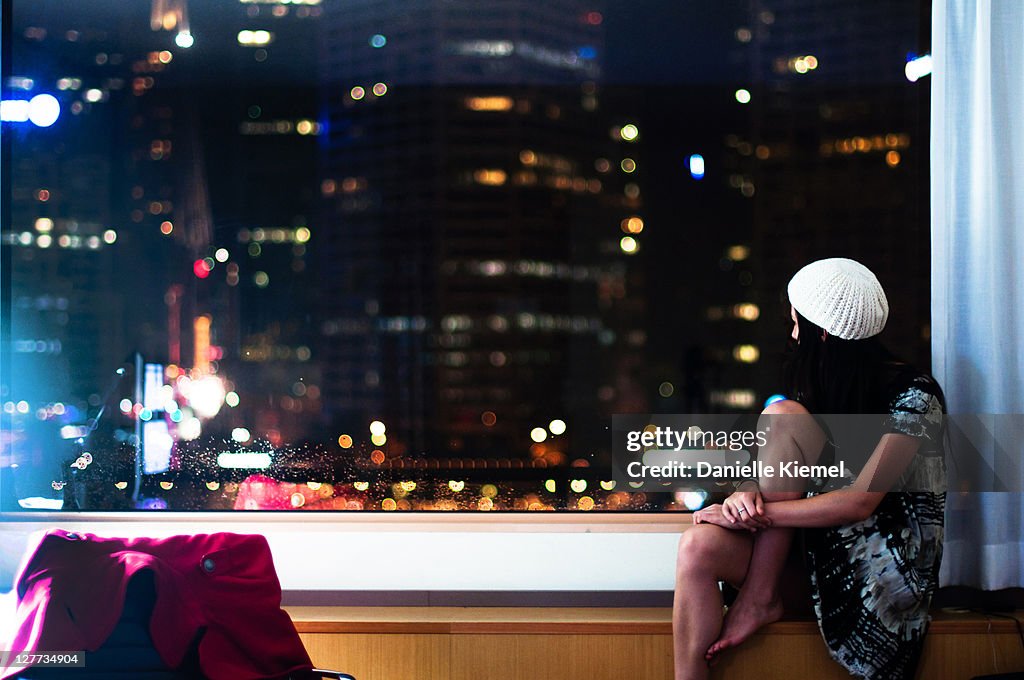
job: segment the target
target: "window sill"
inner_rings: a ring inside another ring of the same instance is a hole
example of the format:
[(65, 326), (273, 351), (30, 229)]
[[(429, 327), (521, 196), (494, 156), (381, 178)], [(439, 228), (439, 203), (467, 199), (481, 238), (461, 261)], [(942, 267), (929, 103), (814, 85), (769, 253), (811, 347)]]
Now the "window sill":
[(399, 591), (455, 592), (582, 591), (669, 591), (673, 589), (675, 554), (679, 534), (691, 524), (691, 515), (680, 513), (396, 513), (344, 512), (318, 513), (300, 512), (136, 512), (112, 513), (23, 512), (0, 514), (0, 582), (10, 583), (33, 532), (57, 527), (80, 532), (128, 537), (172, 535), (223, 531), (265, 535), (270, 545), (284, 591), (394, 592)]

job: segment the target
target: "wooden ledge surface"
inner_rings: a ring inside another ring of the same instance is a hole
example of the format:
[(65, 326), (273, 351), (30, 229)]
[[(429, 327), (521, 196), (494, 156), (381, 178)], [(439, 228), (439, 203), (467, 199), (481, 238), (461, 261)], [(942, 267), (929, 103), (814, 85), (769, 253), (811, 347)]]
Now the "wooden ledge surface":
[[(671, 609), (665, 608), (441, 607), (285, 607), (300, 633), (493, 634), (608, 634), (671, 635)], [(975, 634), (1000, 633), (1017, 634), (1017, 626), (1012, 619), (992, 615), (941, 611), (934, 613), (930, 634)], [(780, 621), (765, 627), (764, 635), (818, 635), (817, 623), (812, 619)], [(1024, 612), (1019, 611), (1014, 614), (1018, 621), (1024, 622)]]

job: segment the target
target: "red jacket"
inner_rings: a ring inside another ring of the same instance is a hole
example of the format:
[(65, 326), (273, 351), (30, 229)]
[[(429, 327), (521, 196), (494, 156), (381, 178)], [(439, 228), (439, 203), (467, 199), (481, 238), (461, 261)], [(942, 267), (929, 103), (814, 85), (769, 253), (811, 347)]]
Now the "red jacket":
[[(263, 536), (224, 533), (151, 539), (102, 538), (91, 534), (54, 530), (45, 533), (32, 553), (25, 559), (16, 579), (17, 619), (13, 640), (0, 641), (0, 649), (17, 652), (95, 650), (107, 640), (121, 615), (127, 584), (135, 573), (146, 568), (153, 571), (157, 595), (149, 629), (156, 649), (168, 667), (178, 668), (201, 626), (206, 628), (198, 649), (201, 670), (211, 680), (237, 680), (287, 677), (290, 673), (312, 669), (312, 664), (287, 613), (280, 608), (281, 592), (268, 544)], [(2, 667), (0, 679), (12, 677), (24, 669)]]

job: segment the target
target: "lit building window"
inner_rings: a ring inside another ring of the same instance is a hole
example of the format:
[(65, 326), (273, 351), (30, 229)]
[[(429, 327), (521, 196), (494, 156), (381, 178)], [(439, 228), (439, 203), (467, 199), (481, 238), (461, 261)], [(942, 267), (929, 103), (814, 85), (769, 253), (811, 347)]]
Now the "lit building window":
[(739, 409), (744, 409), (752, 407), (755, 403), (756, 397), (752, 390), (742, 389), (732, 389), (732, 390), (713, 391), (710, 396), (710, 401), (714, 404), (726, 406)]
[(240, 133), (244, 135), (287, 135), (295, 133), (303, 136), (310, 135), (320, 135), (321, 127), (319, 123), (306, 119), (301, 119), (294, 122), (287, 120), (261, 121), (244, 121), (239, 126)]
[(750, 254), (750, 247), (743, 245), (734, 245), (729, 248), (726, 255), (732, 260), (737, 262), (746, 260)]
[(751, 303), (741, 303), (733, 306), (733, 316), (736, 318), (752, 322), (757, 320), (760, 315), (760, 311), (758, 305)]
[(622, 231), (628, 234), (638, 234), (642, 232), (645, 226), (643, 219), (637, 216), (633, 216), (622, 220), (621, 225), (620, 224)]
[(744, 344), (736, 346), (733, 350), (733, 358), (740, 363), (755, 363), (759, 360), (760, 354), (759, 348), (756, 345)]
[(787, 67), (790, 71), (801, 75), (817, 69), (818, 65), (818, 59), (813, 55), (792, 57), (787, 63)]
[(466, 108), (475, 111), (508, 111), (512, 109), (514, 103), (511, 97), (499, 96), (494, 96), (482, 97), (465, 97), (464, 104)]
[(473, 175), (474, 181), (481, 185), (492, 186), (500, 186), (505, 184), (507, 180), (507, 174), (504, 170), (498, 169), (477, 169)]
[(514, 44), (510, 41), (473, 40), (457, 43), (450, 46), (451, 51), (456, 54), (466, 56), (495, 57), (506, 57), (511, 55), (515, 49)]
[(270, 44), (273, 39), (273, 35), (270, 31), (260, 30), (253, 31), (251, 30), (242, 30), (237, 35), (237, 41), (239, 45), (246, 46), (264, 46)]

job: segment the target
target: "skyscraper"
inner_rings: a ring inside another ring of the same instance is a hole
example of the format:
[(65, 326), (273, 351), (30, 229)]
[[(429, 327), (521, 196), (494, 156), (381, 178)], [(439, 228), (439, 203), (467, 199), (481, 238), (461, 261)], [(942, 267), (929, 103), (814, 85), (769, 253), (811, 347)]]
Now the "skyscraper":
[[(110, 130), (113, 115), (105, 101), (109, 94), (109, 70), (94, 59), (77, 69), (70, 67), (80, 53), (103, 53), (110, 42), (67, 25), (61, 32), (30, 25), (17, 29), (13, 81), (20, 93), (7, 99), (56, 95), (62, 111), (49, 127), (38, 127), (29, 123), (5, 124), (4, 134), (12, 136), (11, 221), (3, 225), (3, 246), (10, 249), (10, 276), (12, 295), (12, 349), (15, 360), (11, 376), (5, 376), (5, 402), (28, 400), (34, 412), (48, 402), (84, 403), (89, 394), (98, 390), (105, 364), (113, 364), (123, 329), (115, 305), (96, 305), (96, 295), (114, 281), (111, 252), (117, 248), (118, 222), (111, 200), (113, 168), (108, 155), (113, 142)], [(105, 331), (112, 342), (105, 346), (92, 346), (75, 341), (80, 337), (96, 336)], [(69, 130), (75, 138), (75, 144), (57, 143)]]
[(383, 420), (394, 451), (479, 457), (520, 458), (536, 443), (534, 454), (586, 456), (608, 446), (601, 417), (617, 410), (643, 410), (644, 404), (633, 375), (645, 343), (641, 277), (633, 256), (643, 244), (641, 165), (633, 150), (638, 128), (604, 108), (601, 89), (602, 15), (592, 2), (572, 0), (541, 4), (507, 0), (485, 4), (440, 0), (366, 1), (325, 4), (321, 73), (326, 100), (321, 189), (325, 199), (322, 251), (324, 278), (322, 345), (326, 416), (339, 431), (363, 432), (371, 420)]
[[(225, 50), (216, 78), (195, 74), (204, 84), (201, 127), (208, 166), (211, 211), (215, 225), (212, 246), (200, 255), (214, 265), (206, 282), (223, 374), (230, 379), (240, 398), (240, 407), (231, 410), (225, 431), (241, 426), (276, 446), (310, 440), (320, 435), (319, 392), (319, 357), (315, 356), (315, 313), (320, 296), (314, 254), (320, 234), (317, 225), (317, 140), (322, 128), (317, 121), (316, 37), (322, 9), (317, 3), (239, 2), (210, 17), (205, 37)], [(193, 23), (203, 20), (196, 7)]]
[[(737, 45), (749, 69), (749, 125), (728, 141), (737, 167), (731, 182), (738, 192), (750, 192), (754, 205), (754, 237), (751, 245), (762, 312), (757, 324), (762, 357), (773, 358), (784, 344), (785, 284), (798, 268), (815, 259), (840, 256), (858, 259), (874, 271), (887, 290), (892, 314), (882, 339), (907, 360), (928, 366), (929, 281), (927, 81), (912, 83), (903, 75), (906, 60), (926, 47), (928, 3), (881, 0), (841, 5), (819, 0), (751, 1), (748, 24), (736, 28)], [(778, 375), (764, 374), (758, 391), (764, 396), (778, 386)]]

